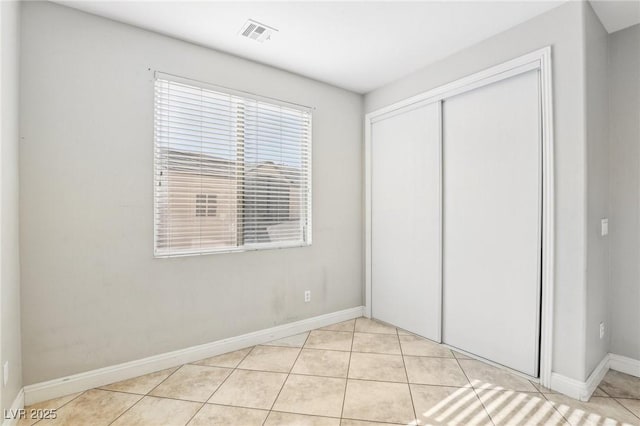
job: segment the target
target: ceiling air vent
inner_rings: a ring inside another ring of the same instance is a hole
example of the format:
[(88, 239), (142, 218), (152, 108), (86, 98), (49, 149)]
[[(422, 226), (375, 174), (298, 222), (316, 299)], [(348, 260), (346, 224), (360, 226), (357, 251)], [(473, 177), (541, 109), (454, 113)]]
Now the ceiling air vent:
[(265, 41), (270, 40), (273, 33), (279, 31), (272, 27), (265, 25), (253, 20), (249, 19), (243, 26), (239, 33), (240, 35), (257, 41), (261, 43)]

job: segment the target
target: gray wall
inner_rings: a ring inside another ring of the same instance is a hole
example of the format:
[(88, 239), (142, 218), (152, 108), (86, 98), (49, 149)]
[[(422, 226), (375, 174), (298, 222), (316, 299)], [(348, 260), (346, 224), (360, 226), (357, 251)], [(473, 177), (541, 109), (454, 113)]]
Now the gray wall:
[(548, 45), (553, 47), (554, 112), (556, 193), (555, 298), (553, 360), (553, 371), (578, 380), (585, 380), (585, 313), (587, 244), (585, 232), (586, 226), (586, 159), (585, 126), (584, 15), (582, 2), (567, 2), (561, 6), (509, 30), (414, 73), (398, 81), (365, 95), (365, 111), (369, 112), (394, 102), (439, 86), (446, 83)]
[[(21, 149), (20, 163), (24, 369), (25, 385), (229, 337), (362, 304), (362, 96), (262, 65), (50, 3), (25, 3), (22, 16)], [(164, 259), (153, 259), (152, 188), (153, 73), (149, 68), (315, 107), (313, 118), (313, 246), (302, 248)], [(310, 288), (313, 300), (305, 305), (302, 293)]]
[(610, 167), (611, 219), (610, 230), (611, 252), (611, 289), (609, 298), (611, 317), (611, 345), (610, 352), (640, 360), (640, 167), (640, 24), (609, 35), (609, 79), (610, 95), (609, 99), (610, 115)]
[[(607, 33), (588, 2), (584, 7), (586, 91), (586, 133), (587, 155), (587, 222), (586, 226), (587, 254), (586, 331), (586, 375), (590, 374), (609, 351), (610, 323), (608, 319), (609, 267), (609, 237), (601, 237), (601, 219), (609, 216), (609, 125), (607, 63)], [(601, 321), (605, 323), (605, 337), (600, 339), (599, 330)]]
[(8, 361), (10, 370), (8, 385), (2, 389), (1, 408), (2, 412), (10, 407), (22, 386), (22, 371), (20, 325), (20, 280), (18, 188), (18, 148), (19, 144), (18, 121), (18, 109), (20, 6), (17, 2), (4, 2), (0, 3), (1, 34), (0, 59), (0, 115), (2, 119), (0, 126), (0, 141), (1, 145), (0, 158), (1, 183), (0, 190), (0, 295), (1, 302), (0, 315), (0, 357), (1, 365)]

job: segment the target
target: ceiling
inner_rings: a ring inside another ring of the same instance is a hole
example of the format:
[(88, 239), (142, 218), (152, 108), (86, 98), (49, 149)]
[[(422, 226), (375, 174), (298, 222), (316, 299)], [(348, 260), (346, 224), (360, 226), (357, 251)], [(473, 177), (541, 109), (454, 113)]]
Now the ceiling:
[(640, 23), (640, 0), (591, 0), (590, 2), (594, 10), (598, 16), (606, 30), (610, 33), (621, 30), (630, 26)]
[[(392, 1), (378, 2), (356, 1), (328, 2), (322, 1), (283, 2), (261, 1), (256, 2), (176, 1), (61, 1), (56, 2), (78, 9), (283, 69), (360, 93), (368, 92), (545, 12), (561, 4), (563, 0), (539, 1)], [(279, 30), (268, 42), (260, 43), (237, 35), (247, 19), (253, 19)], [(611, 29), (623, 25), (625, 14), (611, 11), (619, 1), (599, 2), (611, 22)]]
[[(64, 5), (164, 34), (280, 68), (360, 93), (365, 93), (505, 30), (559, 5), (561, 1), (511, 2), (301, 2), (240, 2), (130, 1), (126, 2), (104, 1), (57, 1)], [(270, 40), (262, 44), (237, 35), (245, 21), (250, 18), (280, 30)]]

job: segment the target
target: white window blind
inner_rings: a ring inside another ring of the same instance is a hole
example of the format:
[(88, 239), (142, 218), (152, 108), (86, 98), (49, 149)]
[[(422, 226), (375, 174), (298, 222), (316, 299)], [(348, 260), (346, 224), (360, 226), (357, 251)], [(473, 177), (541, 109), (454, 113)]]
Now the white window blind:
[(155, 84), (155, 143), (154, 158), (155, 180), (154, 203), (155, 256), (169, 256), (309, 245), (311, 241), (311, 115), (310, 109), (218, 88), (202, 83), (157, 73)]

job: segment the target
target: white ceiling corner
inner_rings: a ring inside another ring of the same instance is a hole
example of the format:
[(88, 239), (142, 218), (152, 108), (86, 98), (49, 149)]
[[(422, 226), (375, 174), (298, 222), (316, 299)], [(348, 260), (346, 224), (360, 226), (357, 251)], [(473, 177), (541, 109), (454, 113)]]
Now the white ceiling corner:
[(590, 3), (608, 33), (612, 33), (640, 23), (640, 0), (591, 0)]

